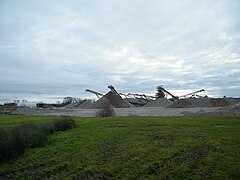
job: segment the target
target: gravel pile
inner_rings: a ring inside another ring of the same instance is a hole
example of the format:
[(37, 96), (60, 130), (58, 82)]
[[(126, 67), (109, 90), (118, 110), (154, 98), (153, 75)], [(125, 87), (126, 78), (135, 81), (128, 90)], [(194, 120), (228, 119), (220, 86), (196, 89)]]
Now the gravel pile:
[(92, 109), (101, 109), (105, 106), (107, 105), (105, 104), (110, 104), (110, 102), (107, 98), (103, 96), (103, 97), (98, 100), (94, 103), (93, 104), (93, 105), (89, 107)]
[(173, 104), (173, 102), (167, 99), (163, 98), (158, 98), (158, 99), (154, 101), (151, 101), (147, 104), (143, 106), (145, 107), (167, 107)]
[(93, 102), (90, 100), (84, 100), (81, 104), (76, 107), (78, 108), (87, 109), (91, 108), (92, 105), (93, 107)]
[(215, 107), (226, 107), (231, 105), (229, 102), (224, 99), (220, 98), (211, 98), (210, 101), (214, 108)]
[(33, 108), (23, 107), (25, 108), (19, 108), (15, 110), (12, 112), (11, 113), (11, 114), (16, 115), (41, 115), (42, 114), (41, 111), (38, 110)]
[(140, 107), (146, 105), (148, 102), (149, 104), (149, 101), (145, 99), (141, 98), (125, 98), (125, 100), (124, 98), (125, 102), (129, 102), (131, 104), (135, 106), (133, 107)]
[(236, 110), (240, 111), (240, 100), (239, 102), (232, 106), (231, 108), (232, 110)]
[(124, 99), (123, 99), (126, 104), (131, 108), (137, 107), (135, 105), (131, 104), (128, 100)]
[(209, 98), (198, 98), (194, 99), (189, 99), (191, 106), (192, 107), (213, 107), (213, 106), (209, 100)]
[(234, 105), (238, 103), (239, 101), (240, 103), (240, 98), (224, 98), (224, 100), (228, 102), (232, 105)]
[(173, 105), (168, 106), (168, 108), (180, 108), (191, 107), (190, 101), (187, 99), (181, 99), (177, 101), (172, 104)]
[(225, 100), (221, 98), (196, 98), (194, 99), (181, 99), (175, 102), (171, 105), (170, 104), (169, 108), (189, 108), (206, 107), (226, 107), (230, 105), (230, 103)]
[(124, 101), (121, 97), (114, 93), (110, 91), (111, 92), (109, 92), (97, 101), (90, 107), (93, 109), (101, 109), (105, 107), (107, 105), (105, 104), (111, 103), (109, 104), (116, 108), (129, 108), (130, 106), (129, 104)]
[(63, 107), (67, 109), (72, 109), (78, 106), (80, 104), (78, 103), (70, 103), (72, 104), (68, 104)]

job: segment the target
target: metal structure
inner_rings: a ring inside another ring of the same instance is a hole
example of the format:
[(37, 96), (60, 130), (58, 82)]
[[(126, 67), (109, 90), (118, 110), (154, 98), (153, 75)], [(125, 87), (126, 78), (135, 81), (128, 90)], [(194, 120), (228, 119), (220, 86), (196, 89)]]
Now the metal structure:
[(198, 90), (191, 93), (186, 94), (181, 96), (175, 96), (164, 88), (162, 87), (164, 86), (159, 86), (159, 87), (161, 90), (162, 91), (166, 94), (171, 96), (174, 101), (175, 101), (181, 98), (197, 97), (203, 97), (198, 95), (196, 94), (204, 91), (206, 91), (204, 89)]
[(109, 85), (108, 88), (114, 93), (121, 97), (120, 95), (112, 85)]
[(204, 91), (206, 90), (202, 89), (197, 91), (184, 95), (180, 96), (180, 98), (188, 98), (189, 96), (192, 97), (202, 97), (196, 94)]
[(118, 93), (115, 88), (111, 85), (109, 85), (108, 88), (114, 93), (115, 93), (121, 97), (121, 95), (125, 97), (126, 98), (132, 97), (137, 98), (142, 98), (146, 100), (154, 100), (157, 98), (155, 96), (151, 96), (143, 94), (136, 94), (130, 93), (126, 94), (122, 93)]
[(151, 96), (143, 94), (136, 94), (130, 93), (126, 94), (122, 93), (118, 93), (121, 95), (125, 97), (126, 98), (131, 98), (132, 97), (136, 99), (140, 99), (141, 98), (147, 100), (156, 100), (156, 97), (155, 96)]
[(89, 92), (94, 94), (98, 97), (97, 98), (103, 97), (101, 96), (105, 96), (104, 95), (98, 92), (88, 89), (84, 90), (87, 92)]
[(164, 86), (159, 86), (160, 90), (166, 94), (171, 96), (174, 101), (178, 100), (180, 98), (177, 96), (175, 96), (164, 88), (162, 87)]

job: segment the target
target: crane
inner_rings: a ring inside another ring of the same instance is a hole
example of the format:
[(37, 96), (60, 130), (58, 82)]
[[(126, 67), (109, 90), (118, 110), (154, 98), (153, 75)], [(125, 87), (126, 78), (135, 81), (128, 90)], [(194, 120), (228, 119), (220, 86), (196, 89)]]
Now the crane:
[(104, 95), (98, 92), (88, 89), (84, 90), (87, 92), (89, 92), (94, 94), (98, 97), (97, 98), (103, 97), (101, 96), (105, 96)]

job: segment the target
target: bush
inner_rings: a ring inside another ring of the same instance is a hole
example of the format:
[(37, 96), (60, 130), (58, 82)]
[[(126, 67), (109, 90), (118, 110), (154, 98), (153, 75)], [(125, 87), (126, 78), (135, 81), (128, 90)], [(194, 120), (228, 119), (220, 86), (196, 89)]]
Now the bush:
[(114, 116), (114, 114), (115, 114), (113, 109), (111, 105), (109, 104), (111, 103), (108, 103), (104, 104), (103, 108), (97, 112), (97, 116), (100, 117), (107, 117)]
[(63, 117), (61, 118), (60, 118), (54, 121), (53, 125), (53, 129), (56, 131), (65, 131), (69, 129), (75, 128), (76, 126), (76, 124), (74, 120), (70, 117)]
[(28, 147), (34, 148), (37, 147), (41, 147), (45, 145), (48, 141), (48, 138), (46, 132), (38, 126), (33, 124), (23, 124), (19, 126), (14, 128), (12, 128), (0, 129), (0, 162), (2, 161), (11, 159), (23, 154), (24, 154), (25, 148)]
[(49, 135), (54, 133), (54, 129), (52, 124), (43, 124), (39, 125), (40, 129), (46, 134)]
[(43, 124), (39, 125), (33, 124), (22, 124), (14, 128), (0, 128), (0, 162), (15, 158), (16, 157), (20, 155), (24, 154), (25, 148), (29, 147), (33, 148), (37, 147), (41, 147), (48, 143), (48, 135), (53, 133), (55, 129), (55, 131), (65, 131), (65, 130), (74, 128), (76, 125), (75, 121), (73, 120), (69, 117), (64, 117), (53, 122), (55, 123), (51, 124)]
[[(48, 136), (47, 138), (48, 133), (43, 130), (45, 129), (39, 128), (41, 127), (34, 124), (23, 124), (18, 127), (18, 128), (21, 133), (24, 140), (25, 146), (26, 147), (30, 147), (34, 148), (37, 147), (41, 147), (45, 145), (48, 141)], [(49, 124), (48, 126), (50, 126)]]
[(21, 133), (18, 128), (10, 129), (2, 129), (1, 127), (0, 132), (0, 162), (6, 160), (13, 158), (24, 153), (25, 147), (24, 139), (22, 137)]

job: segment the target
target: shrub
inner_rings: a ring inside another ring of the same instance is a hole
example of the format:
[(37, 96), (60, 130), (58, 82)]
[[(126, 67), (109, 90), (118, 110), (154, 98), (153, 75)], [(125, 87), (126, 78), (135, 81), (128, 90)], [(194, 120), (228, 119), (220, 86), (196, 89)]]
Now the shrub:
[(69, 117), (64, 117), (57, 120), (52, 124), (43, 124), (39, 125), (33, 124), (22, 124), (14, 128), (0, 128), (0, 162), (14, 158), (20, 155), (24, 154), (24, 152), (25, 148), (29, 147), (33, 148), (37, 147), (41, 147), (48, 143), (48, 135), (53, 133), (55, 131), (53, 130), (59, 131), (63, 131), (76, 127), (75, 121), (73, 120)]
[(97, 112), (97, 116), (100, 117), (107, 117), (114, 116), (114, 111), (111, 105), (109, 104), (111, 103), (105, 103), (102, 109), (101, 109)]
[(39, 125), (40, 129), (46, 134), (49, 135), (54, 133), (54, 129), (52, 124), (43, 124)]
[(18, 128), (8, 129), (2, 129), (1, 127), (0, 132), (0, 162), (6, 160), (13, 158), (24, 153), (25, 147), (24, 139), (22, 137), (21, 133)]
[(62, 117), (54, 121), (53, 125), (53, 129), (56, 131), (65, 131), (69, 129), (75, 128), (76, 126), (76, 124), (74, 120), (70, 117)]
[(25, 146), (26, 147), (33, 147), (31, 148), (37, 147), (41, 147), (45, 145), (48, 141), (48, 136), (47, 138), (48, 133), (43, 130), (45, 129), (39, 128), (41, 127), (34, 124), (23, 124), (18, 127), (18, 128), (21, 133), (24, 140)]
[(23, 154), (24, 154), (25, 148), (28, 147), (32, 147), (32, 148), (44, 146), (48, 141), (47, 133), (42, 129), (38, 126), (33, 124), (23, 124), (14, 128), (10, 128), (0, 129), (0, 162), (2, 161), (11, 159)]

